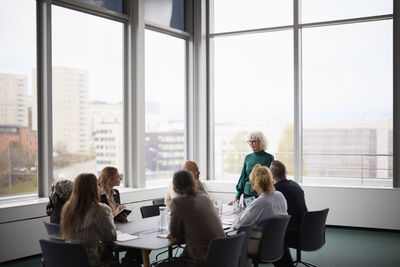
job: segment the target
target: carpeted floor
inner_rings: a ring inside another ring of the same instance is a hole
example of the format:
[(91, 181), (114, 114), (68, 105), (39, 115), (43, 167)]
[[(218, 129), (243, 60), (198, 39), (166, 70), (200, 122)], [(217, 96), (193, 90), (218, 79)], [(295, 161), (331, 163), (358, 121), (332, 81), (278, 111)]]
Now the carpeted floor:
[[(393, 267), (400, 266), (400, 231), (385, 231), (331, 227), (327, 227), (326, 234), (326, 243), (320, 250), (313, 252), (302, 252), (302, 259), (321, 267), (339, 267), (343, 266), (350, 267)], [(41, 255), (30, 257), (0, 264), (1, 266), (16, 267), (41, 267)], [(151, 252), (151, 261), (158, 252)], [(271, 264), (265, 264), (259, 266), (274, 266)], [(295, 257), (295, 251), (292, 249), (292, 256)]]

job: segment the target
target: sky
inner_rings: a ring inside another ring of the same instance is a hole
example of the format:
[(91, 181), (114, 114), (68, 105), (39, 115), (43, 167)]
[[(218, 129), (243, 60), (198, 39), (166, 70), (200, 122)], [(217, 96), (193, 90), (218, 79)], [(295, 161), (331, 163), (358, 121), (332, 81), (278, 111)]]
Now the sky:
[[(303, 30), (303, 102), (305, 119), (310, 119), (354, 117), (392, 117), (392, 54), (391, 39), (392, 25), (391, 20), (367, 23), (309, 29)], [(291, 121), (293, 117), (293, 32), (290, 30), (270, 33), (218, 38), (214, 41), (215, 49), (215, 119), (217, 123), (232, 122), (251, 123), (276, 119)], [(89, 101), (122, 102), (122, 34), (123, 24), (59, 7), (52, 6), (53, 65), (89, 70)], [(183, 119), (184, 99), (184, 64), (185, 46), (183, 40), (146, 30), (146, 70), (146, 102), (159, 102), (161, 112), (171, 119)], [(3, 0), (0, 12), (0, 36), (8, 36), (0, 41), (0, 72), (28, 75), (28, 94), (32, 89), (32, 69), (36, 68), (35, 0)], [(239, 0), (214, 0), (216, 32), (285, 25), (292, 23), (292, 0), (251, 0), (251, 5), (245, 5)], [(303, 0), (302, 15), (304, 23), (328, 19), (340, 19), (357, 16), (381, 15), (391, 13), (392, 1), (386, 0)]]

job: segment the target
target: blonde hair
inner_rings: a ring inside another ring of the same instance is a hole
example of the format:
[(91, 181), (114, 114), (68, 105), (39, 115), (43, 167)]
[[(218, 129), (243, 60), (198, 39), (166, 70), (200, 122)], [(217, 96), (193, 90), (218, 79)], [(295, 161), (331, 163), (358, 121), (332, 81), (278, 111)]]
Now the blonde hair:
[(256, 164), (253, 168), (253, 169), (250, 175), (250, 183), (254, 190), (260, 195), (265, 192), (271, 192), (275, 191), (273, 183), (272, 174), (268, 167), (260, 165), (261, 164)]
[(104, 168), (103, 168), (99, 176), (98, 180), (98, 184), (107, 191), (112, 189), (109, 185), (110, 181), (115, 178), (118, 173), (118, 169), (114, 167), (108, 166)]
[(246, 138), (246, 141), (251, 139), (259, 141), (260, 145), (260, 149), (262, 150), (266, 150), (267, 148), (268, 143), (266, 138), (262, 131), (254, 131), (250, 133), (249, 133)]

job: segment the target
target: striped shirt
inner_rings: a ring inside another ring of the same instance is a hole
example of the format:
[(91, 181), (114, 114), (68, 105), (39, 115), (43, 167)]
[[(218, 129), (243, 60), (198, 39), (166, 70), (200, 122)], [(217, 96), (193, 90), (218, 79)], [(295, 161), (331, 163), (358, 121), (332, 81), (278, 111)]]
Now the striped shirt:
[(110, 207), (102, 203), (98, 203), (93, 205), (92, 207), (85, 216), (81, 224), (81, 228), (71, 239), (79, 242), (83, 244), (86, 248), (89, 259), (91, 266), (99, 265), (101, 261), (101, 256), (99, 252), (99, 242), (111, 242), (116, 240), (116, 228), (113, 221), (113, 218)]

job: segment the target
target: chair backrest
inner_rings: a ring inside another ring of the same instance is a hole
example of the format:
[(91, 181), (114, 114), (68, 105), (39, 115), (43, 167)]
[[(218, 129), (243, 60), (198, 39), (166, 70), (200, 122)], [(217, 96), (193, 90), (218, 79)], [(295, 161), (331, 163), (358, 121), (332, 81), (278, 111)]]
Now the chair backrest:
[(79, 267), (89, 267), (90, 265), (88, 257), (85, 248), (82, 244), (76, 243), (71, 243), (65, 242), (61, 240), (48, 240), (42, 239), (39, 241), (41, 247), (44, 266), (49, 267), (72, 267), (70, 266)]
[(306, 251), (313, 251), (318, 249), (322, 247), (325, 243), (325, 226), (328, 213), (330, 209), (324, 209), (317, 211), (310, 211), (305, 213), (303, 218), (302, 223), (300, 228), (299, 249)]
[(152, 202), (153, 205), (159, 205), (160, 204), (165, 205), (164, 198), (156, 198), (158, 199), (153, 199)]
[(286, 231), (289, 221), (291, 217), (290, 215), (280, 215), (282, 216), (277, 216), (269, 219), (265, 221), (265, 225), (260, 243), (259, 259), (263, 262), (273, 262), (281, 258), (284, 252), (284, 244)]
[(211, 240), (208, 247), (206, 257), (205, 263), (205, 267), (216, 267), (214, 266), (223, 267), (237, 267), (239, 263), (240, 252), (242, 247), (243, 240), (245, 236), (244, 232), (232, 236), (224, 237), (218, 237)]
[(153, 217), (151, 216), (156, 216), (160, 215), (159, 208), (161, 206), (166, 206), (163, 204), (157, 204), (159, 205), (155, 205), (143, 206), (140, 208), (140, 210), (142, 217), (142, 218)]
[(247, 266), (248, 256), (247, 258), (248, 248), (249, 239), (251, 235), (251, 234), (254, 224), (246, 224), (248, 225), (243, 225), (239, 228), (237, 232), (238, 234), (244, 232), (245, 234), (244, 241), (243, 239), (242, 245), (241, 252), (239, 260), (239, 267), (243, 267)]
[(59, 224), (51, 223), (44, 221), (43, 222), (43, 223), (45, 227), (48, 234), (49, 235), (56, 235), (60, 233), (60, 228)]

